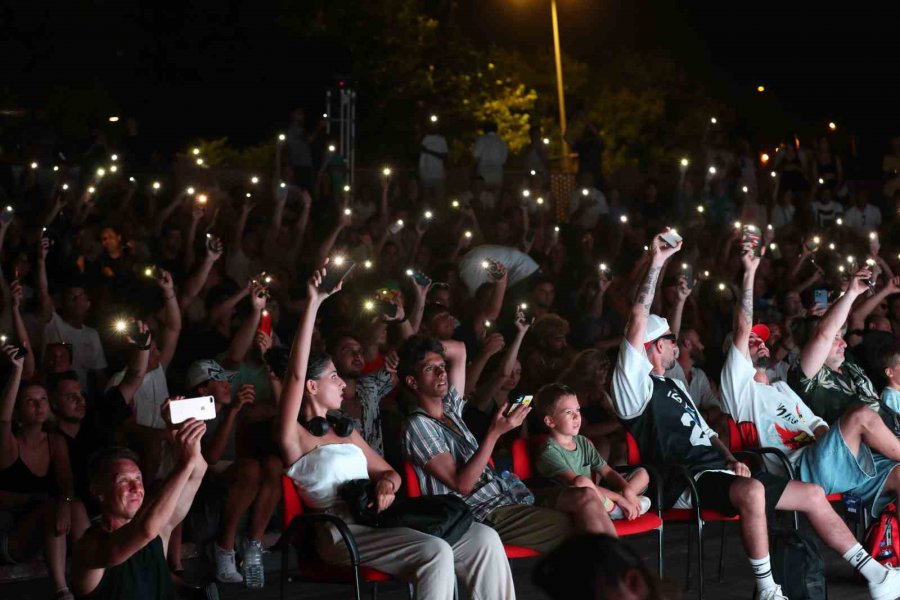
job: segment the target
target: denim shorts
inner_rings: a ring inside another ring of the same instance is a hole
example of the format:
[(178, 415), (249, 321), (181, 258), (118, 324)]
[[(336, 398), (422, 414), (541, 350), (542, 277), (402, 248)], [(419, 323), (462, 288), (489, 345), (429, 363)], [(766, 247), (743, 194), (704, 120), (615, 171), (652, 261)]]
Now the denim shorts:
[(857, 455), (853, 455), (846, 443), (840, 429), (840, 421), (837, 421), (821, 439), (804, 450), (799, 462), (799, 478), (805, 482), (817, 484), (824, 488), (826, 494), (850, 492), (860, 497), (863, 503), (873, 516), (878, 516), (889, 500), (882, 492), (886, 481), (892, 471), (899, 463), (872, 451), (867, 445), (861, 443)]

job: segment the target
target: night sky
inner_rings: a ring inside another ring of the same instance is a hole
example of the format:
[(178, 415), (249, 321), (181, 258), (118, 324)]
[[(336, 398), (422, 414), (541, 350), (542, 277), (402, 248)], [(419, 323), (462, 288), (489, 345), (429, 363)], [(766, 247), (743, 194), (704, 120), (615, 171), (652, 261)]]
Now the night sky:
[[(165, 137), (230, 135), (237, 143), (252, 143), (276, 130), (290, 106), (298, 103), (317, 113), (321, 110), (323, 92), (333, 74), (348, 71), (349, 51), (334, 44), (288, 36), (277, 26), (303, 3), (267, 0), (254, 2), (212, 1), (142, 3), (132, 0), (113, 2), (75, 0), (69, 3), (0, 2), (0, 48), (4, 63), (0, 99), (8, 108), (11, 89), (19, 105), (37, 104), (55, 83), (88, 82), (106, 92), (123, 114), (138, 113), (147, 128)], [(842, 131), (856, 130), (873, 156), (880, 156), (889, 133), (900, 131), (897, 39), (900, 9), (874, 5), (791, 3), (680, 2), (668, 0), (559, 0), (563, 49), (587, 64), (609, 48), (662, 49), (684, 65), (689, 74), (747, 118), (739, 125), (751, 134), (762, 128), (752, 115), (763, 102), (790, 116), (799, 131), (819, 131), (829, 119), (839, 123)], [(478, 43), (552, 50), (548, 0), (458, 0), (458, 22)], [(759, 83), (768, 89), (762, 96), (754, 91)]]

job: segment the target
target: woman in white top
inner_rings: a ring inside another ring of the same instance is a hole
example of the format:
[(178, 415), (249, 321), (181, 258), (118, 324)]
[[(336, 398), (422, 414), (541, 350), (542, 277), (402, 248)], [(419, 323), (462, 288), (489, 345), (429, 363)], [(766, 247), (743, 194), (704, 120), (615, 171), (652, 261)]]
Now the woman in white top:
[[(515, 598), (511, 572), (499, 535), (488, 526), (473, 523), (467, 533), (453, 546), (439, 538), (406, 528), (373, 528), (353, 523), (346, 509), (341, 506), (337, 490), (341, 484), (352, 479), (367, 478), (375, 483), (377, 510), (382, 511), (392, 504), (401, 483), (400, 477), (383, 458), (371, 449), (356, 430), (341, 437), (333, 420), (323, 435), (316, 436), (309, 430), (331, 411), (340, 410), (344, 385), (329, 356), (318, 353), (311, 357), (310, 347), (318, 308), (329, 295), (318, 288), (326, 272), (324, 268), (315, 273), (308, 283), (308, 305), (294, 341), (279, 406), (278, 437), (284, 463), (291, 466), (285, 471), (297, 484), (302, 499), (311, 509), (339, 514), (347, 520), (357, 543), (361, 563), (413, 582), (419, 598), (452, 600), (457, 575), (462, 596), (476, 599)], [(330, 563), (349, 564), (349, 556), (336, 530), (330, 526), (317, 532), (317, 549), (321, 558)]]

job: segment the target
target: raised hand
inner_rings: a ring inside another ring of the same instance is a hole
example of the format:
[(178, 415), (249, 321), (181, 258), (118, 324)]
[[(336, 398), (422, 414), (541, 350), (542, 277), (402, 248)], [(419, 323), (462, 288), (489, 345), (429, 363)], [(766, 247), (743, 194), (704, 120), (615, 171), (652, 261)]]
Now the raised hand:
[(163, 292), (165, 297), (167, 298), (174, 295), (174, 283), (170, 272), (160, 269), (160, 277), (156, 281), (157, 284)]
[(505, 415), (509, 403), (507, 401), (499, 408), (492, 421), (491, 428), (500, 435), (502, 435), (521, 426), (525, 419), (532, 409), (531, 406), (518, 405), (511, 411), (509, 415)]
[(395, 350), (390, 350), (385, 356), (385, 368), (390, 374), (396, 375), (399, 364), (399, 356)]
[(487, 336), (485, 340), (482, 349), (487, 355), (492, 356), (498, 353), (504, 348), (505, 344), (502, 334), (498, 333), (494, 333)]
[(0, 352), (6, 355), (6, 356), (15, 369), (21, 372), (24, 367), (24, 363), (25, 355), (23, 354), (19, 357), (19, 348), (11, 344), (5, 344), (0, 348)]
[(235, 397), (233, 405), (236, 410), (239, 410), (249, 404), (253, 404), (255, 401), (255, 388), (253, 384), (243, 384)]
[(21, 306), (23, 298), (23, 289), (18, 279), (14, 279), (10, 285), (10, 289), (12, 300), (12, 306), (14, 310), (18, 311)]
[(651, 243), (651, 255), (655, 260), (658, 259), (663, 262), (664, 262), (680, 251), (683, 245), (683, 241), (679, 241), (675, 246), (670, 246), (662, 237), (662, 235), (669, 232), (672, 228), (667, 228), (662, 232), (661, 232), (654, 237)]
[(858, 270), (853, 276), (849, 284), (848, 292), (859, 295), (865, 292), (869, 289), (867, 282), (872, 278), (872, 274), (869, 268), (865, 267)]
[(337, 284), (332, 292), (326, 292), (320, 287), (328, 268), (328, 260), (327, 257), (322, 268), (314, 271), (312, 275), (307, 282), (307, 295), (310, 301), (320, 303), (326, 299), (330, 294), (339, 291), (342, 286), (342, 281)]

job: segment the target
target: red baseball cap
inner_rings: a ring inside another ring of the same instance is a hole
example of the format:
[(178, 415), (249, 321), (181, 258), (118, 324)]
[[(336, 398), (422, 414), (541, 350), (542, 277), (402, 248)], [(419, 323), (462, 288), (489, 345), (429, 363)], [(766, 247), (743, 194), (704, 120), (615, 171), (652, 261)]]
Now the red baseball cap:
[(766, 342), (770, 336), (770, 328), (764, 324), (760, 323), (755, 325), (751, 329), (751, 333), (756, 335), (764, 342)]

